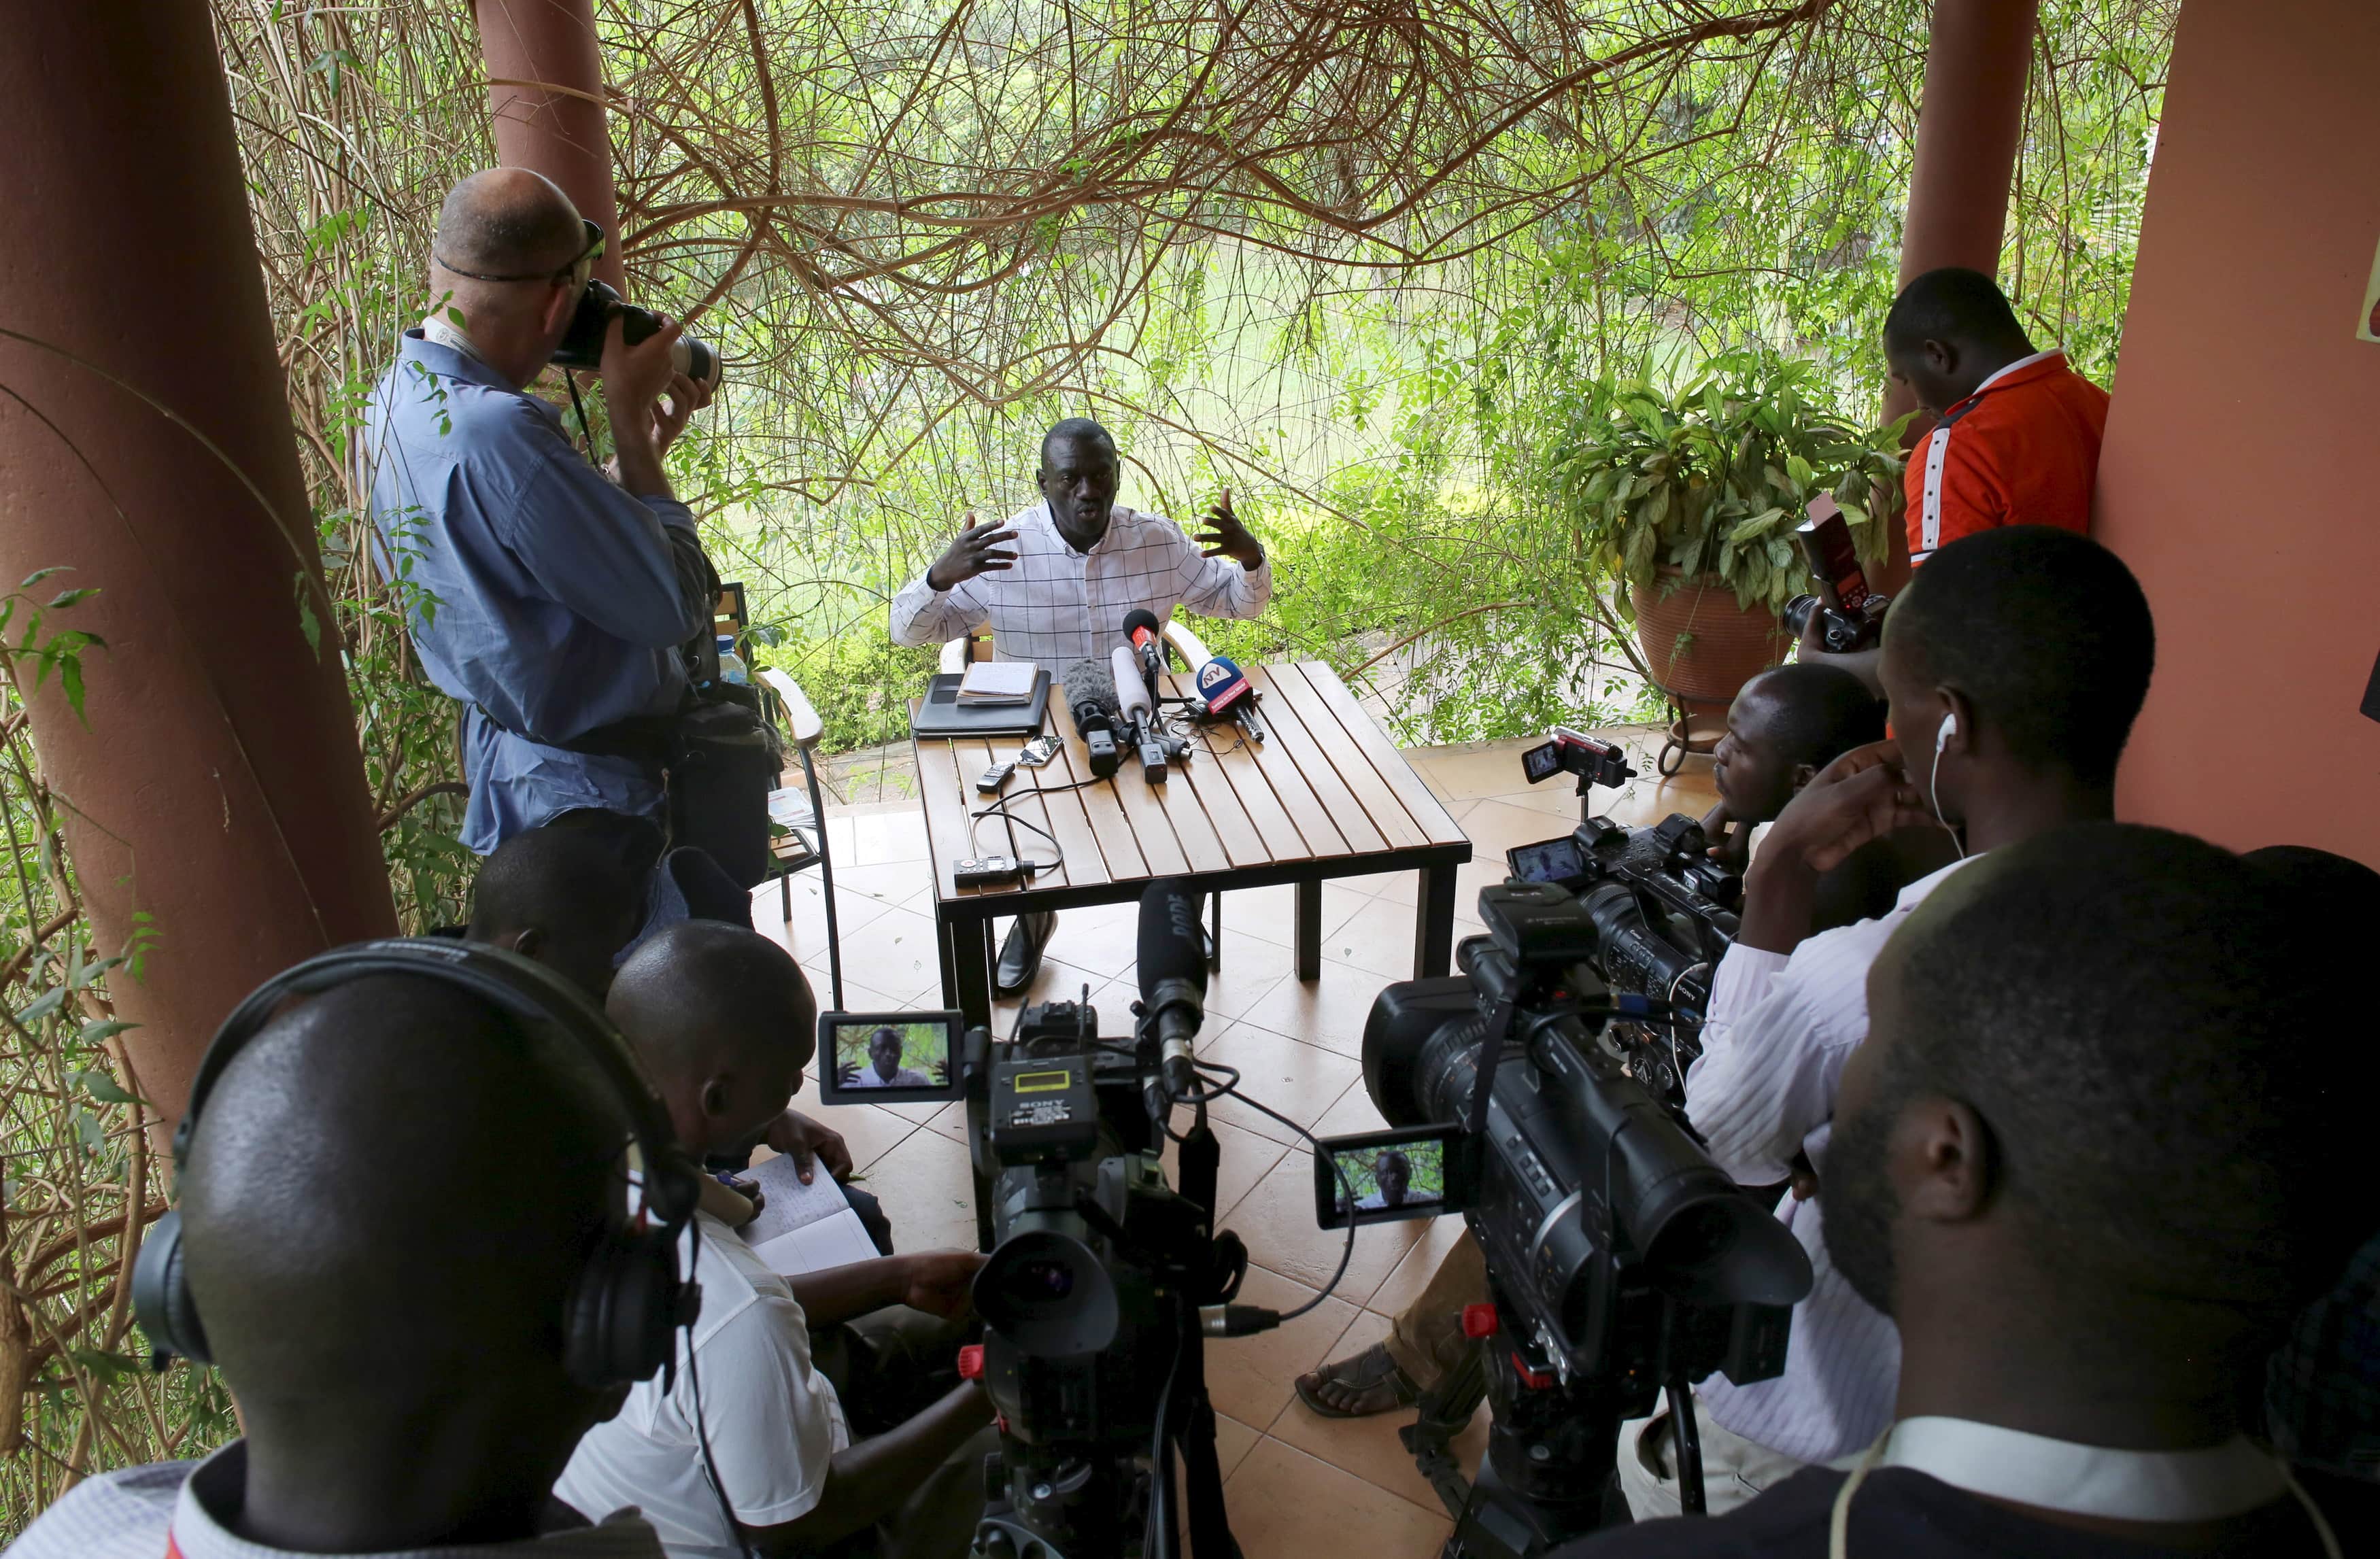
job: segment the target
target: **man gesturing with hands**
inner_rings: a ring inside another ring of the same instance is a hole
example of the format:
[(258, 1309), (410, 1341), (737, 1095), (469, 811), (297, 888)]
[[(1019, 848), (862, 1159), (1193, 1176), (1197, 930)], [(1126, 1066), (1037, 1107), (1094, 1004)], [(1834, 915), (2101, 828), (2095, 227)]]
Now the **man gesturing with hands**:
[[(1136, 609), (1167, 620), (1178, 604), (1200, 614), (1242, 619), (1257, 616), (1269, 600), (1273, 580), (1264, 549), (1235, 516), (1227, 489), (1195, 541), (1173, 521), (1117, 504), (1121, 461), (1113, 438), (1095, 421), (1070, 417), (1054, 425), (1043, 438), (1037, 477), (1041, 500), (999, 525), (978, 524), (973, 513), (949, 550), (895, 596), (890, 610), (890, 633), (898, 645), (923, 645), (960, 638), (988, 621), (999, 659), (1036, 661), (1056, 679), (1075, 660), (1105, 658), (1124, 640), (1123, 622)], [(1029, 985), (1056, 918), (1043, 914), (1020, 917), (1002, 947), (994, 982), (1002, 994), (1015, 994)]]
[[(1702, 1054), (1686, 1079), (1686, 1110), (1718, 1166), (1742, 1185), (1795, 1184), (1779, 1210), (1811, 1256), (1816, 1282), (1795, 1311), (1784, 1374), (1746, 1387), (1714, 1376), (1698, 1388), (1706, 1487), (1714, 1512), (1742, 1501), (1808, 1463), (1828, 1461), (1864, 1447), (1891, 1421), (1900, 1350), (1891, 1323), (1857, 1296), (1828, 1258), (1808, 1166), (1823, 1161), (1843, 1063), (1867, 1033), (1866, 972), (1900, 922), (1968, 859), (2070, 823), (2111, 818), (2116, 760), (2145, 695), (2154, 657), (2154, 627), (2140, 586), (2112, 552), (2069, 530), (2018, 526), (1984, 532), (1946, 546), (1929, 561), (1888, 616), (1881, 661), (1891, 735), (1830, 763), (1778, 816), (1747, 873), (1740, 937), (1716, 971)], [(1961, 860), (1906, 887), (1888, 914), (1812, 935), (1817, 879), (1866, 842), (1914, 823), (1949, 828), (1959, 838)], [(1674, 1432), (1664, 1413), (1623, 1430), (1619, 1471), (1637, 1517), (1678, 1514)]]

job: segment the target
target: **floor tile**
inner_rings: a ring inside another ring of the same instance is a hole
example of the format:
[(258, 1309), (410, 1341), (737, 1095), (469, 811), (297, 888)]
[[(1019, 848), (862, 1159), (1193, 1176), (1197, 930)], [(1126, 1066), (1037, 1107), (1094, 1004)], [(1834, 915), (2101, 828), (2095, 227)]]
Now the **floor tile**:
[(892, 863), (925, 863), (929, 858), (928, 838), (921, 808), (911, 808), (859, 814), (853, 817), (854, 844), (851, 858), (857, 866), (868, 866)]
[[(1269, 1424), (1293, 1396), (1294, 1378), (1319, 1364), (1356, 1314), (1356, 1306), (1331, 1296), (1305, 1314), (1275, 1329), (1250, 1336), (1210, 1340), (1206, 1347), (1206, 1372), (1211, 1398), (1216, 1410), (1250, 1424)], [(1286, 1311), (1312, 1299), (1314, 1291), (1267, 1270), (1251, 1268), (1236, 1301)]]
[(1415, 911), (1413, 905), (1374, 899), (1322, 940), (1324, 959), (1358, 969), (1386, 981), (1410, 978), (1414, 964), (1413, 950)]
[[(1295, 888), (1289, 884), (1234, 891), (1224, 894), (1223, 923), (1227, 933), (1236, 930), (1285, 948), (1293, 948), (1295, 933)], [(1322, 884), (1320, 926), (1325, 938), (1366, 903), (1370, 896), (1332, 880)]]
[[(1393, 1317), (1419, 1299), (1447, 1252), (1465, 1234), (1464, 1219), (1451, 1215), (1415, 1223), (1423, 1233), (1389, 1276), (1365, 1299), (1366, 1309), (1385, 1317)], [(1488, 1297), (1482, 1292), (1475, 1299), (1484, 1303)]]
[(1308, 983), (1291, 978), (1280, 982), (1245, 1015), (1245, 1022), (1296, 1038), (1352, 1058), (1360, 1058), (1362, 1035), (1374, 1001), (1390, 978), (1326, 959), (1318, 981)]
[[(1270, 1438), (1303, 1451), (1414, 1505), (1443, 1512), (1443, 1505), (1398, 1435), (1401, 1428), (1414, 1422), (1416, 1414), (1410, 1408), (1357, 1419), (1329, 1419), (1317, 1414), (1293, 1396), (1268, 1430)], [(1453, 1456), (1467, 1474), (1477, 1467), (1487, 1448), (1490, 1413), (1483, 1401), (1468, 1426), (1452, 1442)], [(1381, 1340), (1390, 1331), (1386, 1318), (1368, 1313), (1358, 1316), (1332, 1349), (1332, 1359), (1348, 1357)]]
[(1111, 979), (1132, 966), (1135, 961), (1139, 906), (1135, 903), (1094, 906), (1061, 912), (1056, 928), (1046, 949), (1046, 955)]
[(794, 1099), (795, 1109), (842, 1134), (857, 1170), (865, 1172), (917, 1128), (916, 1123), (871, 1105), (829, 1106), (820, 1102), (814, 1087), (807, 1087)]
[(1240, 930), (1227, 922), (1222, 937), (1221, 967), (1210, 973), (1204, 1004), (1209, 1016), (1242, 1017), (1261, 1000), (1284, 978), (1292, 975), (1295, 957), (1289, 945), (1272, 942)]
[(1451, 1521), (1277, 1439), (1260, 1440), (1226, 1481), (1225, 1494), (1233, 1534), (1245, 1559), (1316, 1559), (1319, 1556), (1363, 1555), (1366, 1559), (1431, 1559), (1452, 1530)]
[[(1249, 1097), (1305, 1126), (1319, 1119), (1350, 1086), (1360, 1086), (1361, 1066), (1355, 1059), (1236, 1022), (1213, 1034), (1201, 1034), (1197, 1048), (1200, 1057), (1238, 1070), (1238, 1089)], [(1301, 1142), (1295, 1131), (1234, 1098), (1226, 1097), (1209, 1106), (1212, 1118), (1289, 1146)]]
[(1370, 1097), (1369, 1092), (1359, 1078), (1355, 1085), (1348, 1089), (1310, 1128), (1318, 1136), (1330, 1136), (1383, 1130), (1388, 1123)]
[(1229, 1223), (1248, 1245), (1252, 1261), (1268, 1270), (1319, 1289), (1330, 1283), (1343, 1257), (1348, 1263), (1332, 1293), (1360, 1306), (1386, 1279), (1423, 1234), (1419, 1220), (1370, 1225), (1356, 1228), (1352, 1255), (1348, 1251), (1345, 1229), (1321, 1229), (1317, 1223), (1311, 1149), (1293, 1149), (1230, 1211)]
[(871, 1166), (862, 1183), (880, 1200), (891, 1222), (897, 1249), (906, 1252), (935, 1249), (976, 1249), (978, 1240), (966, 1149), (963, 1144), (933, 1130), (914, 1130)]
[(905, 909), (891, 908), (856, 931), (845, 929), (840, 938), (844, 979), (879, 990), (916, 993), (939, 985), (941, 973), (932, 920)]
[(1228, 1479), (1261, 1437), (1260, 1432), (1220, 1411), (1216, 1416), (1216, 1437), (1217, 1454), (1221, 1476)]

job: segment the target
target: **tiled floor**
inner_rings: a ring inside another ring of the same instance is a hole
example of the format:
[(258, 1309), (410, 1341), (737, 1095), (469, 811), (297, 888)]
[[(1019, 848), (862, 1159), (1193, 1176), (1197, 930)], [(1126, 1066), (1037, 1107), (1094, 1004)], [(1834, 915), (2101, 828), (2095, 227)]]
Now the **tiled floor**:
[[(1208, 1365), (1232, 1528), (1247, 1559), (1302, 1559), (1318, 1553), (1360, 1553), (1377, 1559), (1424, 1559), (1436, 1554), (1451, 1526), (1395, 1435), (1406, 1414), (1356, 1421), (1320, 1420), (1295, 1399), (1292, 1381), (1317, 1364), (1379, 1339), (1399, 1306), (1420, 1290), (1457, 1227), (1447, 1219), (1366, 1227), (1337, 1290), (1310, 1313), (1269, 1335), (1209, 1343)], [(1324, 892), (1322, 978), (1307, 985), (1291, 976), (1292, 891), (1284, 887), (1226, 895), (1221, 970), (1210, 985), (1199, 1052), (1240, 1069), (1245, 1092), (1318, 1132), (1359, 1131), (1382, 1124), (1361, 1082), (1360, 1037), (1365, 1016), (1382, 984), (1410, 974), (1414, 874), (1335, 882)], [(940, 1006), (925, 832), (916, 803), (887, 803), (831, 815), (847, 1009)], [(1344, 1236), (1314, 1228), (1307, 1154), (1281, 1124), (1227, 1099), (1211, 1112), (1221, 1142), (1221, 1223), (1247, 1241), (1255, 1263), (1242, 1294), (1245, 1301), (1285, 1310), (1306, 1300), (1338, 1265)], [(815, 1108), (844, 1133), (905, 1249), (973, 1245), (975, 1226), (959, 1106)], [(1414, 751), (1410, 760), (1473, 840), (1478, 858), (1463, 871), (1456, 936), (1479, 929), (1471, 910), (1479, 885), (1502, 880), (1505, 849), (1562, 833), (1579, 816), (1568, 781), (1526, 788), (1513, 742)], [(1029, 1000), (1074, 997), (1087, 985), (1110, 1034), (1123, 1032), (1134, 996), (1135, 905), (1066, 912)], [(1712, 804), (1707, 759), (1691, 758), (1678, 780), (1654, 778), (1647, 732), (1620, 731), (1648, 777), (1592, 797), (1593, 807), (1633, 825)], [(815, 872), (796, 878), (785, 938), (827, 999), (823, 898)], [(780, 893), (773, 883), (756, 893), (756, 925), (780, 929)], [(1485, 1447), (1484, 1416), (1461, 1443), (1469, 1460)]]

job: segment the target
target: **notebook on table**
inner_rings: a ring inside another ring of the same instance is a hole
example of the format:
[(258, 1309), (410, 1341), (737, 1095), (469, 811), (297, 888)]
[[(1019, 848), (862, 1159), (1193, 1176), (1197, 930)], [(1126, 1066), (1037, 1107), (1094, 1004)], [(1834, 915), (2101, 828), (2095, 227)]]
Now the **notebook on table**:
[(875, 1258), (880, 1253), (839, 1184), (819, 1165), (808, 1186), (802, 1183), (792, 1157), (779, 1154), (742, 1175), (766, 1193), (761, 1211), (740, 1232), (758, 1256), (778, 1274), (790, 1276)]
[(1047, 713), (1050, 678), (1046, 669), (1035, 667), (1028, 695), (1020, 702), (978, 702), (961, 699), (962, 673), (939, 673), (930, 678), (925, 696), (911, 717), (913, 735), (919, 737), (965, 738), (1002, 735), (1029, 735), (1040, 731)]

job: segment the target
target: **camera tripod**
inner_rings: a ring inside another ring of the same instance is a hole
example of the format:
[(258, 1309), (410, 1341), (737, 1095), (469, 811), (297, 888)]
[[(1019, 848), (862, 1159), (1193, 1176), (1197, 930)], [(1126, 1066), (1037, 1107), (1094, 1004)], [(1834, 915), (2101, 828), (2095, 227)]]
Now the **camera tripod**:
[[(1495, 1334), (1473, 1341), (1461, 1362), (1419, 1400), (1416, 1421), (1399, 1430), (1400, 1437), (1456, 1524), (1440, 1559), (1536, 1559), (1580, 1535), (1631, 1520), (1615, 1476), (1621, 1424), (1643, 1411), (1643, 1388), (1595, 1376), (1563, 1381), (1531, 1345), (1514, 1343), (1513, 1313), (1499, 1299)], [(1680, 1378), (1669, 1383), (1669, 1404), (1678, 1429), (1679, 1481), (1684, 1512), (1699, 1516), (1705, 1507), (1699, 1442), (1689, 1388)], [(1466, 1478), (1451, 1443), (1470, 1422), (1482, 1399), (1491, 1407), (1490, 1444), (1475, 1478)]]

